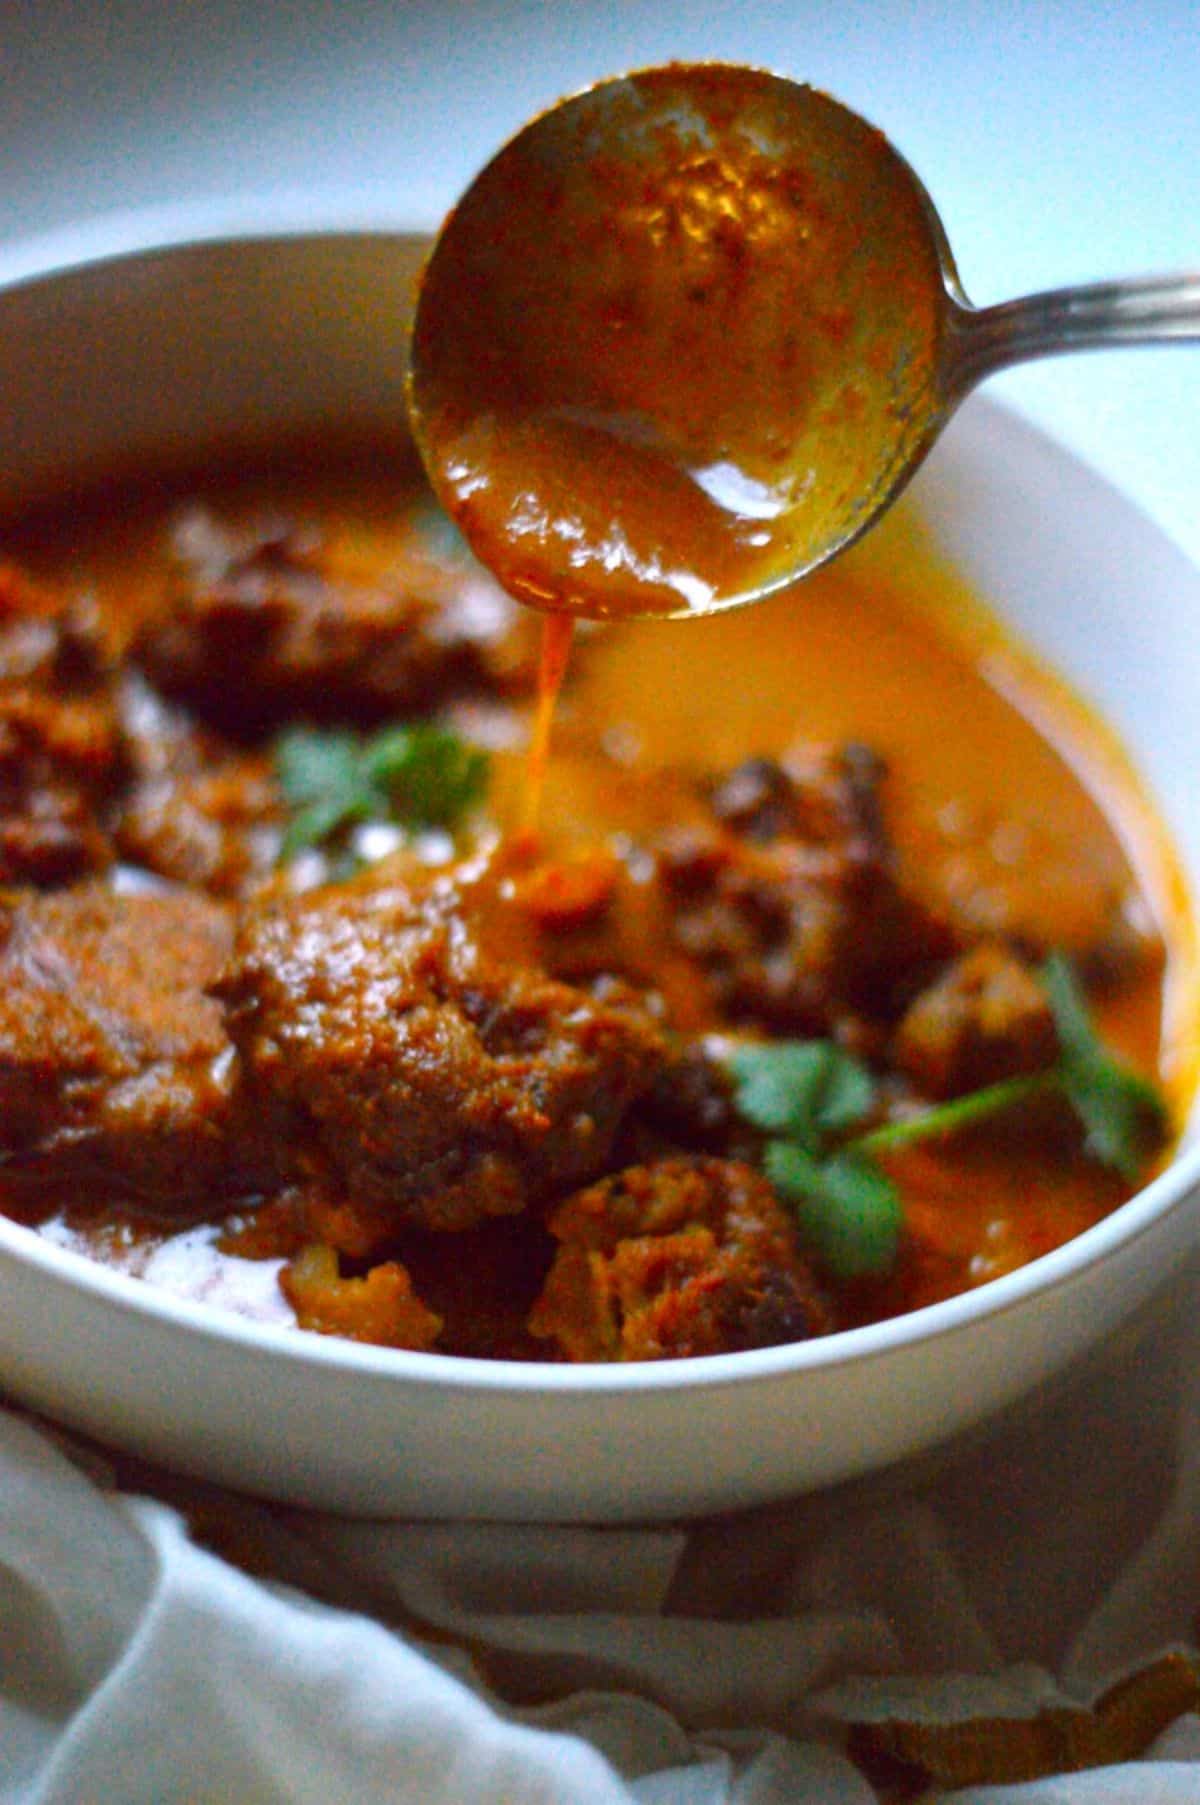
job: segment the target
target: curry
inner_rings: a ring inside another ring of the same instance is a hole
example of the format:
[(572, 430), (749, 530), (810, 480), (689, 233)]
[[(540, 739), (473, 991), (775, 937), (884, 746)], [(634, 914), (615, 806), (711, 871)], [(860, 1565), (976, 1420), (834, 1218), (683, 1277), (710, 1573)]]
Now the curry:
[(961, 597), (905, 528), (892, 524), (836, 567), (755, 608), (678, 625), (622, 621), (551, 635), (494, 584), (432, 504), (409, 453), (377, 446), (292, 448), (120, 486), (6, 523), (0, 610), (0, 1187), (4, 1210), (51, 1238), (168, 1288), (268, 1320), (386, 1345), (483, 1357), (599, 1361), (703, 1355), (803, 1339), (923, 1306), (1011, 1270), (1090, 1227), (1129, 1196), (1165, 1156), (1189, 1080), (1174, 1022), (1190, 944), (1178, 870), (1154, 811), (1103, 725)]
[(483, 562), (525, 603), (600, 618), (704, 614), (782, 585), (864, 526), (872, 507), (917, 453), (943, 403), (938, 364), (947, 324), (938, 247), (925, 202), (882, 135), (826, 96), (763, 72), (717, 63), (643, 70), (587, 89), (530, 123), (477, 176), (441, 228), (421, 282), (412, 337), (411, 401), (415, 430), (439, 496)]

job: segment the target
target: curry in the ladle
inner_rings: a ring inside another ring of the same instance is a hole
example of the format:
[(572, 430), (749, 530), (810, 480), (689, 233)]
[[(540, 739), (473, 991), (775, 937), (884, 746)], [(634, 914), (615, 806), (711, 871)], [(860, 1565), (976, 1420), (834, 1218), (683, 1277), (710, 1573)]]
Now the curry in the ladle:
[(438, 494), (478, 554), (516, 597), (540, 607), (593, 617), (703, 614), (763, 594), (792, 579), (850, 540), (922, 444), (939, 403), (939, 345), (946, 326), (938, 232), (908, 169), (880, 134), (828, 97), (758, 71), (719, 65), (671, 66), (600, 84), (543, 115), (511, 140), (473, 183), (441, 230), (422, 282), (413, 336), (411, 393), (417, 437)]

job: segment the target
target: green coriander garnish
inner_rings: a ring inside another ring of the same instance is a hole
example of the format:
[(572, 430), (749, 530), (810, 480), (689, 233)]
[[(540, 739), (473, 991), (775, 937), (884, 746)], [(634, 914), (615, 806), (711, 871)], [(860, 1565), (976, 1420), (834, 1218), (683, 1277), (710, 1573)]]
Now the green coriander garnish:
[(737, 1099), (739, 1111), (747, 1121), (767, 1132), (783, 1136), (797, 1146), (816, 1152), (826, 1139), (856, 1125), (871, 1111), (875, 1092), (874, 1081), (867, 1069), (832, 1041), (809, 1041), (742, 1047), (732, 1057), (733, 1070), (739, 1082)]
[(737, 1108), (745, 1120), (766, 1134), (763, 1167), (777, 1192), (794, 1206), (804, 1236), (828, 1271), (843, 1280), (885, 1273), (895, 1263), (903, 1210), (896, 1186), (878, 1162), (877, 1155), (926, 1139), (950, 1135), (1049, 1093), (1064, 1095), (1082, 1124), (1088, 1154), (1134, 1183), (1168, 1131), (1166, 1106), (1154, 1085), (1113, 1056), (1097, 1036), (1075, 973), (1066, 957), (1056, 952), (1046, 960), (1040, 976), (1058, 1029), (1059, 1056), (1046, 1070), (996, 1083), (852, 1137), (848, 1132), (868, 1116), (876, 1098), (876, 1082), (866, 1066), (830, 1041), (778, 1042), (742, 1047), (730, 1059)]
[(418, 540), (423, 551), (440, 565), (460, 565), (474, 562), (466, 540), (453, 520), (431, 499), (415, 506), (410, 517), (417, 530)]
[(886, 1271), (896, 1258), (902, 1210), (894, 1184), (869, 1155), (861, 1152), (844, 1134), (868, 1116), (877, 1095), (874, 1077), (862, 1063), (831, 1041), (791, 1042), (745, 1046), (731, 1056), (736, 1106), (745, 1119), (768, 1135), (763, 1154), (764, 1168), (776, 1191), (795, 1206), (801, 1229), (822, 1263), (838, 1277), (853, 1278)]
[(869, 1155), (851, 1146), (818, 1159), (787, 1140), (769, 1141), (764, 1154), (764, 1168), (776, 1191), (793, 1203), (802, 1234), (826, 1269), (844, 1280), (887, 1272), (895, 1261), (902, 1221), (902, 1207), (896, 1185)]
[(292, 811), (280, 854), (286, 862), (304, 848), (321, 846), (358, 823), (391, 821), (414, 828), (454, 826), (485, 792), (488, 770), (487, 755), (441, 725), (423, 723), (391, 728), (366, 737), (347, 730), (293, 729), (281, 736), (275, 747), (275, 763), (283, 794)]
[(1116, 1059), (1097, 1037), (1071, 964), (1062, 954), (1054, 953), (1046, 960), (1041, 977), (1054, 1014), (1061, 1048), (1058, 1069), (1062, 1086), (1085, 1129), (1088, 1151), (1099, 1161), (1118, 1170), (1128, 1181), (1135, 1183), (1148, 1157), (1162, 1145), (1167, 1129), (1167, 1114), (1161, 1093), (1143, 1076)]

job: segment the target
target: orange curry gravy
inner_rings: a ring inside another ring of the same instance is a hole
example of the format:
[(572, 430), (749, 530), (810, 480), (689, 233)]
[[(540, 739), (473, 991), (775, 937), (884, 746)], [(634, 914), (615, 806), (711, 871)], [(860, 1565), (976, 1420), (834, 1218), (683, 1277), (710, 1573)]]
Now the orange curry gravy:
[[(530, 683), (449, 694), (434, 712), (492, 753), (490, 796), (466, 835), (468, 871), (457, 892), (493, 959), (536, 957), (553, 941), (561, 973), (618, 969), (623, 980), (655, 993), (655, 1018), (683, 1037), (761, 1033), (761, 1024), (728, 1017), (685, 943), (668, 931), (648, 849), (695, 821), (704, 785), (750, 758), (805, 765), (808, 748), (868, 746), (885, 767), (880, 796), (901, 879), (914, 896), (970, 933), (1066, 952), (1103, 971), (1088, 1000), (1108, 1043), (1162, 1083), (1177, 1112), (1193, 1080), (1177, 1002), (1192, 981), (1191, 943), (1180, 872), (1153, 809), (1102, 724), (962, 599), (952, 579), (930, 565), (909, 525), (893, 520), (865, 546), (793, 593), (687, 625), (625, 623), (580, 629), (555, 716), (555, 749), (542, 774), (537, 835), (529, 837), (526, 754), (537, 708)], [(386, 1242), (386, 1260), (356, 1258), (336, 1202), (310, 1212), (303, 1234), (277, 1200), (207, 1219), (193, 1208), (183, 1221), (65, 1193), (38, 1212), (9, 1203), (46, 1235), (171, 1289), (263, 1318), (376, 1339), (440, 1346), (469, 1354), (561, 1358), (553, 1343), (530, 1339), (524, 1321), (554, 1251), (529, 1210), (429, 1232), (405, 1224)], [(430, 507), (409, 464), (377, 452), (327, 467), (318, 456), (106, 493), (100, 506), (39, 514), (5, 532), (4, 553), (44, 584), (91, 596), (116, 645), (155, 615), (179, 578), (166, 542), (183, 496), (201, 496), (223, 520), (300, 519), (360, 578), (413, 569), (411, 510), (397, 509), (397, 485), (407, 485), (424, 522)], [(834, 1327), (913, 1308), (1005, 1272), (1078, 1234), (1121, 1203), (1130, 1187), (1087, 1158), (1062, 1126), (1016, 1118), (991, 1131), (925, 1144), (889, 1162), (904, 1195), (906, 1225), (897, 1269), (885, 1278), (831, 1291)], [(425, 1306), (448, 1325), (441, 1339), (421, 1340)], [(450, 551), (448, 590), (465, 581), (462, 551)], [(298, 891), (300, 871), (261, 880)], [(419, 853), (435, 867), (451, 855), (436, 845)], [(428, 584), (432, 539), (417, 561)], [(358, 883), (381, 883), (386, 863)]]

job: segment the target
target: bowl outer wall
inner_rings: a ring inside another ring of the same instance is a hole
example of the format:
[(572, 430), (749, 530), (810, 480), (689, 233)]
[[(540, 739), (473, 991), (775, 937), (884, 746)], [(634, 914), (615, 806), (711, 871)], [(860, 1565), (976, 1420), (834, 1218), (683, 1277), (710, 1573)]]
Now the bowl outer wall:
[[(988, 1415), (1081, 1354), (1151, 1294), (1195, 1242), (1197, 1151), (1188, 1147), (1168, 1174), (1086, 1236), (1007, 1279), (899, 1321), (797, 1347), (657, 1367), (557, 1369), (406, 1355), (267, 1329), (173, 1298), (49, 1244), (0, 1218), (0, 1377), (14, 1396), (134, 1452), (271, 1497), (359, 1513), (539, 1520), (622, 1520), (678, 1516), (758, 1502), (848, 1478), (917, 1452)], [(258, 232), (224, 238), (216, 227), (199, 239), (35, 275), (0, 289), (0, 383), (10, 448), (0, 475), (0, 508), (119, 461), (173, 457), (239, 436), (345, 424), (393, 428), (402, 411), (404, 325), (424, 244), (419, 234)], [(1200, 687), (1200, 576), (1145, 519), (1077, 461), (1003, 409), (973, 400), (918, 477), (913, 500), (936, 539), (972, 583), (1106, 712), (1134, 750), (1194, 875), (1200, 871), (1200, 832), (1190, 781), (1200, 747), (1190, 702)]]

